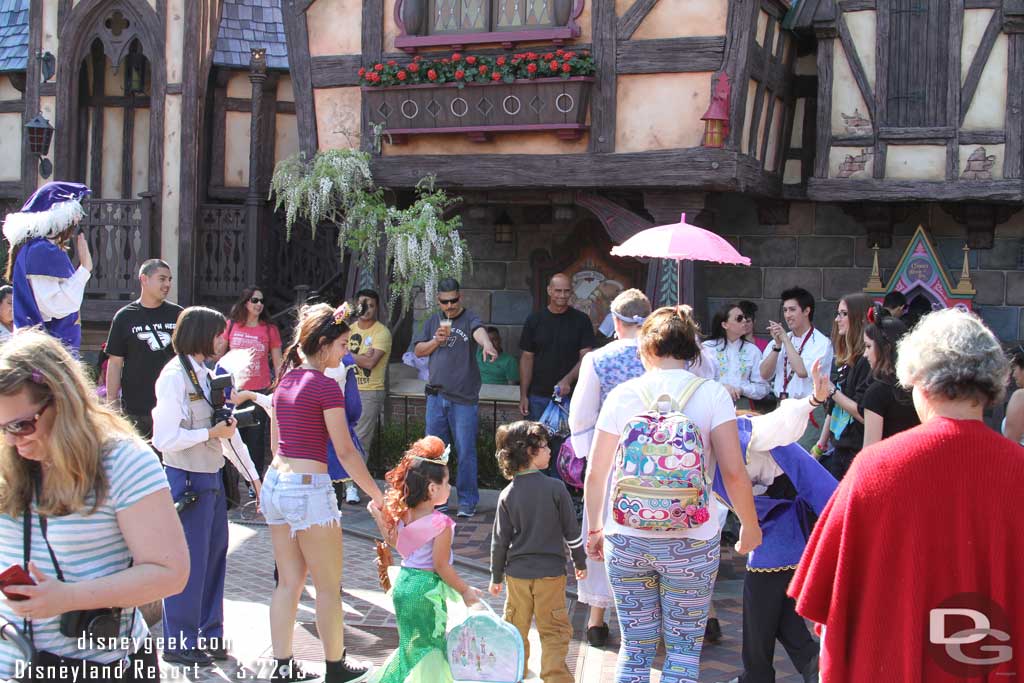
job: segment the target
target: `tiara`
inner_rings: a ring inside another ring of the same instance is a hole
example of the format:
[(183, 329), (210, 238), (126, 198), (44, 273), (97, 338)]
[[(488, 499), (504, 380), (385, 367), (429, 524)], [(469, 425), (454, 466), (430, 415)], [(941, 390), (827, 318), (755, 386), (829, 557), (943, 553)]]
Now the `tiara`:
[(432, 463), (447, 465), (448, 463), (451, 450), (451, 444), (445, 446), (445, 448), (442, 454), (437, 458), (430, 458), (417, 455), (413, 455), (409, 456), (414, 460), (417, 460)]
[(339, 325), (345, 323), (352, 313), (352, 306), (347, 302), (343, 302), (334, 312), (333, 316), (335, 325)]

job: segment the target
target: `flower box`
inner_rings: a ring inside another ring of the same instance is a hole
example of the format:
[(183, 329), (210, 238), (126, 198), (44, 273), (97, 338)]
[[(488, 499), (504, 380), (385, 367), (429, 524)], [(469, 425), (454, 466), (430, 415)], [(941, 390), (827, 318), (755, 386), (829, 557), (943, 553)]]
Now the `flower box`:
[(570, 78), (543, 78), (505, 82), (432, 85), (423, 84), (388, 87), (363, 87), (364, 114), (372, 125), (383, 125), (383, 141), (403, 145), (409, 135), (436, 134), (464, 134), (474, 141), (488, 141), (493, 134), (514, 132), (547, 131), (555, 132), (561, 139), (576, 140), (588, 129), (587, 117), (594, 77), (574, 77)]

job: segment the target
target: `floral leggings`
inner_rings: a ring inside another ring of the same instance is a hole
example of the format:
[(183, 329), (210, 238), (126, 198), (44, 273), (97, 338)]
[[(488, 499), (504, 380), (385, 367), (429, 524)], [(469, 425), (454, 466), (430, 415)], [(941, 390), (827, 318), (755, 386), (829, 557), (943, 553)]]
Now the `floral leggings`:
[(662, 683), (695, 683), (698, 679), (700, 654), (713, 587), (719, 564), (720, 546), (718, 537), (708, 540), (680, 539), (654, 539), (614, 535), (605, 539), (605, 555), (608, 574), (615, 599), (622, 638), (615, 679), (615, 683), (648, 683), (659, 640), (664, 639), (667, 652), (661, 679)]

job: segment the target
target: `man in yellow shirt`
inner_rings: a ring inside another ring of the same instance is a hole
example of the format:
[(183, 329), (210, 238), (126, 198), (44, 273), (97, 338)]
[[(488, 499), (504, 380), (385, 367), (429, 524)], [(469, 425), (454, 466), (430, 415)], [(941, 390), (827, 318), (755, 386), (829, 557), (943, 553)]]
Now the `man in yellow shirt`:
[[(358, 304), (365, 304), (366, 310), (353, 327), (349, 341), (349, 348), (358, 367), (356, 378), (362, 404), (362, 414), (355, 428), (356, 434), (364, 450), (364, 459), (369, 455), (376, 432), (379, 417), (385, 401), (385, 375), (392, 344), (392, 337), (389, 329), (378, 320), (379, 306), (379, 295), (375, 290), (365, 289), (357, 293)], [(356, 504), (360, 502), (358, 490), (353, 482), (347, 482), (345, 498), (347, 503)]]

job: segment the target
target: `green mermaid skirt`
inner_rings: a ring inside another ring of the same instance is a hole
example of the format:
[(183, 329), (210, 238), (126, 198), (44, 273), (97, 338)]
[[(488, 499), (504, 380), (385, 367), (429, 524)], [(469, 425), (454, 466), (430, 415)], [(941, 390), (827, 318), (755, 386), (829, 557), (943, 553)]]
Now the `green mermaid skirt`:
[(399, 637), (398, 648), (373, 680), (379, 683), (451, 683), (453, 679), (446, 657), (447, 600), (455, 600), (459, 596), (435, 572), (402, 567), (393, 583), (392, 594)]

